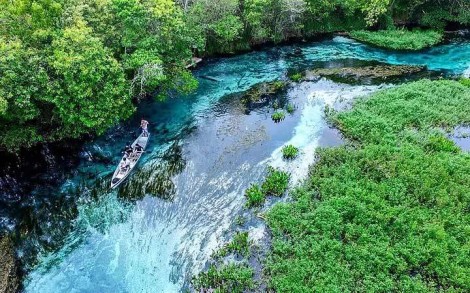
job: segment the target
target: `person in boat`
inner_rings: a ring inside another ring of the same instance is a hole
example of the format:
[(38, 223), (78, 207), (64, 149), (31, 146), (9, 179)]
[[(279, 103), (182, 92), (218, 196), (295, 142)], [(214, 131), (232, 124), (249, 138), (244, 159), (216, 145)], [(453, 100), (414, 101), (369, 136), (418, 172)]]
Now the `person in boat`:
[(135, 150), (138, 152), (142, 152), (143, 151), (143, 147), (137, 143), (135, 146)]
[(121, 171), (127, 171), (127, 170), (129, 167), (129, 160), (124, 157), (121, 162), (120, 165)]
[(147, 129), (149, 122), (146, 120), (142, 118), (141, 121), (141, 125), (140, 125), (142, 129), (142, 132), (144, 136), (148, 136), (149, 132), (148, 134), (148, 129)]
[(126, 145), (124, 152), (125, 157), (129, 157), (133, 152), (133, 148), (129, 145)]

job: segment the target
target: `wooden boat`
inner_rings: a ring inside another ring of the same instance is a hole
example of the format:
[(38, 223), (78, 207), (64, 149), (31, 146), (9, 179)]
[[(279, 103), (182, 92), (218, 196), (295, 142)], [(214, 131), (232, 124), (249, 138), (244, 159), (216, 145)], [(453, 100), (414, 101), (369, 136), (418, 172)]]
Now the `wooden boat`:
[(145, 135), (143, 133), (131, 144), (132, 153), (128, 154), (124, 154), (113, 175), (111, 182), (111, 188), (115, 188), (125, 180), (131, 172), (144, 152), (149, 138), (149, 134)]

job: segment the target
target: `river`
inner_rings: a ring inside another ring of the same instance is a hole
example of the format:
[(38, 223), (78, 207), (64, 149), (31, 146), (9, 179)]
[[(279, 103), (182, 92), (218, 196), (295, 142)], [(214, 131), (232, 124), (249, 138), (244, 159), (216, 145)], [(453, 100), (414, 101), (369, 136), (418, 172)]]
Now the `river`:
[[(134, 117), (85, 145), (81, 151), (79, 165), (65, 170), (64, 180), (53, 186), (36, 186), (28, 196), (33, 198), (21, 213), (31, 213), (32, 223), (18, 250), (19, 256), (24, 258), (24, 292), (177, 292), (187, 287), (191, 276), (202, 269), (214, 251), (223, 244), (236, 218), (247, 213), (244, 207), (244, 191), (250, 184), (261, 180), (268, 165), (279, 167), (291, 172), (294, 183), (302, 180), (313, 162), (316, 148), (341, 143), (334, 131), (328, 128), (323, 116), (325, 105), (335, 107), (389, 85), (347, 85), (323, 79), (290, 85), (284, 96), (297, 106), (297, 110), (280, 123), (271, 121), (272, 107), (260, 107), (248, 113), (240, 101), (241, 93), (258, 83), (285, 78), (287, 73), (320, 66), (342, 66), (359, 61), (374, 61), (391, 64), (422, 65), (443, 75), (460, 75), (470, 69), (470, 41), (457, 41), (416, 53), (403, 53), (391, 52), (363, 45), (341, 36), (322, 41), (295, 45), (274, 47), (233, 57), (210, 60), (194, 71), (199, 81), (199, 89), (192, 95), (170, 99), (163, 103), (146, 100), (141, 103)], [(117, 190), (108, 190), (110, 177), (121, 156), (121, 148), (136, 136), (136, 128), (142, 116), (151, 122), (149, 129), (151, 135), (148, 150), (127, 182)], [(282, 160), (280, 149), (287, 144), (293, 144), (301, 149), (300, 158), (288, 163)], [(15, 229), (14, 215), (1, 218), (4, 227)], [(214, 77), (220, 81), (207, 80), (203, 76)], [(255, 231), (262, 231), (262, 227), (251, 227)]]

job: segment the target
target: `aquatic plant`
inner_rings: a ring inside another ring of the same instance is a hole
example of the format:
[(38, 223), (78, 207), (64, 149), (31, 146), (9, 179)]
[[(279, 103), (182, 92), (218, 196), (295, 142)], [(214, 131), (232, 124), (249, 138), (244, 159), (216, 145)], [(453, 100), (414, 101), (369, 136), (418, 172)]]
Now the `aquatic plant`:
[(296, 147), (292, 145), (287, 145), (282, 148), (282, 150), (283, 158), (289, 160), (295, 159), (298, 155), (299, 153), (299, 149)]
[(232, 241), (231, 241), (227, 244), (221, 249), (220, 249), (216, 255), (224, 257), (230, 253), (236, 253), (240, 255), (245, 257), (249, 255), (250, 251), (249, 252), (250, 244), (250, 243), (248, 239), (248, 232), (237, 232), (234, 236)]
[(416, 29), (411, 31), (404, 29), (397, 29), (395, 30), (367, 31), (365, 30), (353, 31), (349, 34), (354, 39), (380, 47), (397, 50), (419, 50), (436, 45), (442, 41), (443, 37), (443, 32), (432, 30), (424, 30)]
[(242, 226), (246, 223), (247, 219), (244, 217), (240, 215), (235, 219), (235, 223), (240, 226)]
[(252, 184), (245, 192), (245, 196), (247, 199), (247, 207), (253, 207), (260, 206), (264, 203), (265, 199), (265, 195), (262, 190), (258, 184)]
[(368, 292), (432, 292), (441, 291), (470, 291), (470, 279), (460, 277), (468, 275), (469, 267), (467, 259), (470, 234), (461, 232), (468, 230), (470, 198), (470, 161), (468, 155), (460, 151), (442, 134), (436, 133), (436, 128), (450, 129), (470, 122), (470, 89), (455, 81), (435, 81), (423, 80), (379, 92), (356, 102), (351, 111), (335, 113), (332, 121), (355, 145), (318, 149), (316, 162), (311, 170), (307, 182), (295, 192), (293, 202), (277, 204), (267, 215), (267, 222), (273, 234), (273, 247), (265, 267), (269, 287), (276, 292), (306, 292), (355, 291)]
[(276, 123), (277, 123), (285, 119), (285, 115), (284, 111), (280, 110), (276, 111), (271, 115), (272, 120)]
[(470, 78), (461, 78), (459, 81), (460, 83), (468, 87), (470, 87)]
[(213, 293), (220, 292), (218, 293), (226, 292), (241, 293), (253, 288), (255, 285), (253, 280), (254, 272), (252, 268), (242, 264), (229, 264), (218, 267), (214, 265), (211, 265), (207, 272), (202, 272), (192, 280), (192, 284), (197, 291), (206, 292), (210, 292), (207, 290), (213, 289)]
[(294, 82), (300, 82), (303, 78), (303, 77), (302, 73), (298, 72), (300, 73), (295, 73), (289, 76), (289, 79), (293, 81)]
[(268, 173), (261, 187), (262, 191), (265, 195), (281, 196), (287, 191), (289, 183), (290, 178), (290, 174), (286, 172), (280, 170), (269, 166), (268, 169)]
[(288, 103), (286, 107), (286, 111), (290, 114), (293, 114), (294, 113), (296, 108), (294, 104), (292, 103)]

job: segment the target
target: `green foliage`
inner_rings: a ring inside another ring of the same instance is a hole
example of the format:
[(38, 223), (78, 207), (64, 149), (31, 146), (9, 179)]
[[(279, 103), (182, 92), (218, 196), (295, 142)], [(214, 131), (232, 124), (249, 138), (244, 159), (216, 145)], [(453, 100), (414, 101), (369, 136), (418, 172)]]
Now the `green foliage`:
[(289, 76), (289, 77), (292, 81), (296, 82), (300, 82), (302, 79), (303, 78), (302, 73), (296, 73)]
[(287, 145), (282, 148), (282, 150), (283, 158), (289, 160), (295, 159), (298, 155), (299, 153), (299, 149), (296, 147), (292, 145)]
[(247, 199), (247, 207), (253, 207), (260, 206), (264, 203), (265, 199), (265, 195), (258, 184), (252, 184), (245, 192), (245, 196)]
[(350, 36), (360, 41), (364, 42), (388, 49), (401, 50), (421, 50), (421, 49), (433, 46), (441, 42), (443, 38), (442, 32), (431, 30), (422, 30), (416, 29), (412, 31), (403, 29), (399, 30), (367, 31), (363, 30), (359, 31), (352, 31)]
[(270, 288), (277, 292), (437, 292), (466, 292), (470, 290), (468, 246), (470, 237), (468, 208), (470, 204), (470, 156), (460, 151), (435, 128), (450, 128), (470, 122), (470, 89), (454, 81), (432, 81), (424, 80), (381, 91), (357, 102), (350, 111), (336, 114), (333, 120), (346, 136), (356, 141), (355, 147), (344, 146), (319, 150), (317, 162), (311, 171), (307, 183), (294, 194), (294, 202), (275, 205), (268, 215), (268, 223), (273, 233), (272, 251), (266, 266)]
[(268, 173), (261, 187), (262, 190), (265, 195), (280, 196), (284, 195), (288, 188), (289, 183), (290, 179), (290, 174), (288, 173), (272, 167), (268, 167)]
[(470, 78), (461, 78), (459, 81), (460, 83), (468, 87), (470, 87)]
[(100, 133), (133, 113), (132, 96), (142, 97), (158, 88), (161, 97), (170, 95), (174, 92), (187, 92), (197, 87), (197, 82), (185, 68), (185, 63), (192, 55), (191, 49), (200, 46), (200, 40), (192, 38), (192, 28), (186, 26), (183, 12), (170, 0), (134, 0), (130, 1), (116, 0), (97, 1), (93, 0), (61, 1), (0, 0), (1, 7), (0, 16), (0, 79), (0, 146), (14, 151), (21, 147), (28, 147), (40, 142), (54, 141), (72, 137), (76, 138), (88, 133)]
[(211, 289), (219, 293), (228, 292), (241, 293), (247, 290), (254, 288), (253, 278), (254, 274), (253, 269), (244, 265), (228, 264), (230, 265), (223, 265), (218, 268), (212, 264), (207, 272), (201, 273), (191, 281), (196, 290), (205, 292)]
[(223, 257), (229, 254), (230, 253), (236, 253), (245, 257), (249, 255), (250, 251), (249, 252), (250, 244), (250, 243), (248, 239), (248, 232), (237, 232), (234, 236), (233, 240), (223, 247), (217, 254), (218, 255)]
[(290, 114), (293, 114), (294, 113), (296, 108), (294, 104), (292, 103), (288, 103), (286, 107), (286, 111)]
[(280, 122), (285, 119), (285, 115), (284, 111), (280, 110), (278, 110), (274, 112), (271, 116), (272, 120), (277, 123)]

